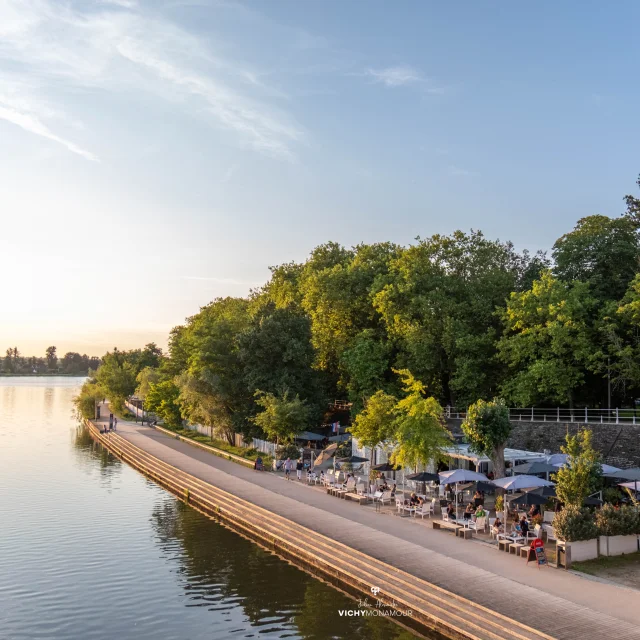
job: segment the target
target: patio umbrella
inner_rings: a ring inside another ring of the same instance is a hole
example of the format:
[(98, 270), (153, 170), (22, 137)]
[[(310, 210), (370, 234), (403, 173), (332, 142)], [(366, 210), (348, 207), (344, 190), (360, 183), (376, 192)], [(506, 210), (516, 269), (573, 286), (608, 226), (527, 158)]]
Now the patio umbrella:
[(554, 483), (536, 476), (528, 475), (514, 475), (516, 476), (506, 477), (491, 481), (496, 486), (508, 490), (516, 490), (531, 489), (548, 486), (554, 486)]
[(438, 481), (439, 483), (440, 478), (438, 474), (431, 473), (423, 471), (418, 473), (407, 475), (405, 479), (417, 482), (423, 482)]
[(456, 484), (456, 521), (458, 518), (458, 484), (467, 482), (484, 481), (489, 481), (485, 474), (463, 469), (457, 469), (438, 473), (441, 484)]
[(351, 455), (351, 456), (344, 458), (342, 458), (338, 459), (338, 462), (343, 463), (348, 463), (353, 464), (369, 462), (369, 459), (364, 457), (355, 455)]
[[(543, 479), (535, 476), (522, 474), (498, 479), (491, 482), (496, 486), (508, 490), (517, 490), (532, 489), (547, 486), (553, 486), (552, 482)], [(504, 520), (506, 524), (508, 518), (507, 503), (505, 499), (504, 504)]]
[(556, 498), (556, 492), (555, 487), (541, 487), (532, 490), (529, 492), (548, 498)]
[(583, 502), (584, 507), (585, 506), (600, 506), (604, 504), (603, 500), (598, 499), (600, 498), (591, 497), (587, 497)]
[(560, 466), (566, 463), (568, 456), (567, 454), (557, 453), (559, 454), (554, 454), (550, 456), (546, 460), (548, 464), (556, 466)]
[(540, 506), (545, 504), (547, 500), (543, 496), (533, 493), (527, 492), (517, 496), (513, 496), (509, 501), (511, 504), (515, 504), (525, 506), (529, 506), (536, 505)]
[(493, 491), (495, 488), (490, 482), (478, 481), (474, 484), (476, 485), (476, 490), (482, 492), (486, 492)]
[[(603, 475), (607, 475), (610, 474), (615, 473), (621, 469), (610, 465), (605, 464), (601, 464), (601, 467)], [(556, 463), (552, 466), (559, 468), (566, 466), (567, 460), (565, 459), (564, 461)]]
[(338, 444), (332, 444), (328, 446), (328, 447), (321, 451), (314, 461), (314, 466), (317, 466), (327, 461), (333, 457), (338, 447)]
[(539, 461), (536, 461), (525, 464), (517, 465), (513, 468), (513, 474), (527, 474), (531, 475), (540, 474), (547, 474), (547, 479), (549, 473), (553, 473), (557, 472), (557, 467), (551, 464)]
[(401, 466), (394, 466), (387, 462), (383, 463), (372, 466), (372, 470), (383, 472), (388, 472), (401, 470)]
[(634, 468), (624, 469), (609, 473), (603, 474), (607, 477), (615, 478), (628, 481), (622, 485), (629, 488), (633, 488), (637, 494), (638, 489), (638, 482), (640, 479), (640, 468), (636, 467)]

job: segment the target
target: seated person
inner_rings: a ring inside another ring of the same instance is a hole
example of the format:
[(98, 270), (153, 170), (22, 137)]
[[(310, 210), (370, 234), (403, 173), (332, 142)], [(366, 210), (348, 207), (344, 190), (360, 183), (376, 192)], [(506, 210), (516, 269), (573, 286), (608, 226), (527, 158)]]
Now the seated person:
[(411, 506), (416, 506), (420, 504), (421, 504), (421, 500), (418, 497), (415, 492), (412, 492), (408, 501), (404, 501), (406, 502)]
[(453, 503), (449, 502), (447, 508), (446, 512), (449, 519), (451, 519), (455, 520), (456, 518), (456, 511), (453, 505)]
[(540, 509), (538, 505), (532, 505), (528, 513), (529, 516), (533, 518), (534, 517), (538, 515), (540, 515)]
[[(391, 490), (391, 493), (392, 497), (395, 497), (395, 495), (397, 487), (396, 483), (394, 483), (390, 490)], [(388, 487), (387, 490), (389, 490)]]
[(484, 496), (480, 491), (476, 490), (474, 494), (474, 503), (476, 507), (484, 503)]
[(475, 512), (475, 507), (472, 503), (468, 504), (463, 515), (464, 519), (466, 520), (470, 520), (474, 514)]
[(526, 537), (527, 534), (529, 530), (529, 525), (527, 520), (525, 516), (523, 515), (520, 521), (520, 531), (522, 535)]
[(475, 517), (478, 518), (486, 517), (487, 513), (484, 509), (483, 504), (479, 504), (475, 512)]
[(496, 517), (492, 528), (494, 533), (502, 533), (503, 531), (503, 525), (499, 517)]

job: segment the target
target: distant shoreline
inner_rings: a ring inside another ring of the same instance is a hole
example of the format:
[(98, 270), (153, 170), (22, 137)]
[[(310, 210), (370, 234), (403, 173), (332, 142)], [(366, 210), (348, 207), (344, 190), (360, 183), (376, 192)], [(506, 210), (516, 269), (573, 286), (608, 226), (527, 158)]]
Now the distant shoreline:
[(0, 377), (76, 377), (80, 378), (87, 377), (89, 373), (76, 373), (72, 374), (64, 373), (9, 373), (1, 372)]

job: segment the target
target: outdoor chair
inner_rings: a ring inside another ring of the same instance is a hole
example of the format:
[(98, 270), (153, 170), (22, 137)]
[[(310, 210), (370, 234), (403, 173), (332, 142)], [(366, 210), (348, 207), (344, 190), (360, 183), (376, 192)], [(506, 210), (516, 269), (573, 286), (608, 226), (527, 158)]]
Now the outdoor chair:
[(390, 504), (392, 499), (392, 492), (390, 491), (383, 491), (385, 492), (381, 492), (381, 494), (377, 499), (376, 501), (378, 506), (382, 507), (387, 504)]
[(434, 512), (434, 503), (430, 501), (431, 502), (426, 502), (422, 503), (419, 507), (415, 509), (414, 517), (419, 515), (423, 520), (425, 515), (430, 517)]
[(485, 517), (479, 517), (475, 520), (469, 520), (465, 522), (465, 527), (477, 531), (485, 531), (487, 518)]
[(550, 524), (552, 523), (555, 517), (555, 512), (545, 510), (544, 513), (543, 517), (543, 521)]
[(555, 533), (555, 529), (551, 526), (549, 526), (545, 528), (545, 530), (547, 534), (547, 541), (553, 541), (557, 542), (557, 538)]

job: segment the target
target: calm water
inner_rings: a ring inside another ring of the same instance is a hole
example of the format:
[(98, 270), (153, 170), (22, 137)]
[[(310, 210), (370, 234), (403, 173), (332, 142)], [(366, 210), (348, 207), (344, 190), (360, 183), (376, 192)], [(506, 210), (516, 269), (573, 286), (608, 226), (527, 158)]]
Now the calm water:
[(67, 378), (0, 378), (0, 639), (162, 639), (291, 638), (408, 639), (414, 636), (386, 619), (339, 617), (338, 609), (354, 609), (358, 605), (339, 592), (194, 511), (97, 446), (73, 418), (71, 401), (81, 381)]

